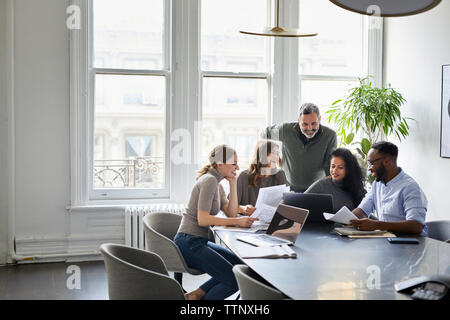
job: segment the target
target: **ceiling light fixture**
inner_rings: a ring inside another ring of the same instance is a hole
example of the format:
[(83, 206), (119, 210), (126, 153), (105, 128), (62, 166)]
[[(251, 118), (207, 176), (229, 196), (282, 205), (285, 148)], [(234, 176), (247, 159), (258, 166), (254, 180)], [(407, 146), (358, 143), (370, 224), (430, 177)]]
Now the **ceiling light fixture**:
[(240, 30), (239, 32), (243, 34), (262, 36), (283, 37), (311, 37), (316, 36), (319, 34), (314, 32), (307, 33), (309, 32), (302, 32), (301, 30), (294, 28), (284, 28), (280, 27), (279, 22), (279, 0), (276, 0), (276, 27), (271, 27), (265, 28), (260, 31), (244, 31)]
[(362, 14), (370, 15), (374, 15), (382, 17), (397, 17), (414, 15), (425, 12), (435, 7), (440, 4), (441, 0), (330, 0), (331, 2), (340, 7), (347, 10)]

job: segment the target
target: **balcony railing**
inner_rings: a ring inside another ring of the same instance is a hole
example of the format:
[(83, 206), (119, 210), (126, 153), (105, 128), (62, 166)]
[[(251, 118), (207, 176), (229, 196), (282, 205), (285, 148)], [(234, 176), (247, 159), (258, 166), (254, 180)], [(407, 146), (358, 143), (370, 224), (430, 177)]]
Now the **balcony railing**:
[(121, 160), (94, 160), (94, 184), (95, 188), (164, 188), (164, 157), (137, 157)]
[[(149, 188), (153, 189), (164, 188), (164, 157), (137, 157), (120, 160), (94, 160), (94, 188)], [(239, 157), (240, 171), (247, 169), (250, 158), (247, 154)]]

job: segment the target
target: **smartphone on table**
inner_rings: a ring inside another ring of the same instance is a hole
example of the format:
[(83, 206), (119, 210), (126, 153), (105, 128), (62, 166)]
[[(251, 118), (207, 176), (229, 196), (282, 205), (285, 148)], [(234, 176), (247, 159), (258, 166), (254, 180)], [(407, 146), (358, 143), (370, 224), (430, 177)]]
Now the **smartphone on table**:
[(419, 240), (415, 238), (387, 238), (388, 241), (393, 244), (419, 244)]

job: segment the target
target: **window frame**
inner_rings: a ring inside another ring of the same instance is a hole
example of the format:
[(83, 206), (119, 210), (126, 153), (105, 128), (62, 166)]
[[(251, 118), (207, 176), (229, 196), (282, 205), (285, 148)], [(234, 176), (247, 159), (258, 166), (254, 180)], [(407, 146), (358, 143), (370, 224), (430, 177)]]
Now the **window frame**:
[[(222, 78), (231, 79), (244, 79), (265, 80), (267, 88), (267, 113), (266, 115), (267, 121), (266, 125), (269, 125), (273, 120), (272, 109), (273, 111), (273, 74), (274, 72), (273, 68), (274, 62), (274, 40), (269, 37), (266, 51), (268, 63), (266, 72), (249, 72), (219, 71), (203, 70), (201, 67), (201, 63), (199, 63), (199, 75), (200, 79), (199, 94), (200, 99), (199, 104), (199, 121), (202, 121), (203, 110), (204, 84), (205, 79), (218, 79)], [(271, 0), (266, 0), (267, 12), (266, 22), (268, 25), (271, 21), (271, 18), (273, 14), (275, 2)], [(199, 22), (199, 45), (200, 49), (199, 54), (199, 62), (201, 59), (202, 54), (201, 49), (201, 34), (202, 30), (201, 11), (202, 10), (201, 3), (202, 0), (199, 0), (199, 13), (200, 17)], [(202, 143), (201, 136), (196, 141), (201, 149)], [(201, 150), (201, 154), (205, 153), (205, 150)], [(210, 152), (206, 149), (206, 153)], [(241, 168), (242, 170), (246, 168)]]
[[(299, 101), (302, 101), (302, 81), (326, 81), (359, 82), (359, 79), (370, 75), (373, 82), (376, 86), (382, 86), (383, 50), (383, 34), (384, 18), (361, 15), (363, 26), (363, 70), (364, 74), (361, 77), (357, 76), (333, 75), (326, 75), (304, 74), (298, 73)], [(325, 115), (325, 112), (322, 112), (322, 119)], [(375, 25), (377, 28), (370, 28)]]
[[(172, 0), (164, 1), (164, 29), (163, 33), (164, 59), (163, 70), (136, 70), (132, 69), (96, 68), (94, 66), (93, 0), (71, 0), (71, 5), (79, 6), (81, 13), (81, 28), (70, 32), (71, 111), (71, 157), (72, 161), (71, 170), (71, 203), (76, 206), (97, 203), (143, 199), (166, 199), (170, 197), (170, 142), (172, 99), (172, 54), (171, 50), (172, 32), (171, 24), (172, 18)], [(96, 75), (158, 76), (165, 78), (165, 140), (164, 147), (165, 151), (164, 170), (164, 177), (165, 187), (161, 189), (127, 188), (114, 189), (110, 188), (94, 188), (94, 136), (95, 104), (95, 81)]]
[[(299, 73), (299, 44), (295, 39), (271, 38), (269, 53), (270, 70), (266, 72), (233, 72), (203, 71), (200, 64), (201, 54), (201, 0), (165, 0), (168, 6), (165, 12), (165, 32), (167, 32), (165, 48), (164, 70), (125, 70), (137, 75), (148, 74), (166, 77), (166, 135), (165, 140), (166, 154), (166, 190), (153, 193), (148, 190), (133, 194), (129, 190), (111, 197), (92, 197), (93, 175), (93, 108), (88, 107), (94, 103), (93, 78), (95, 74), (90, 67), (93, 60), (89, 32), (92, 21), (92, 0), (70, 0), (70, 4), (78, 6), (81, 12), (81, 29), (70, 30), (70, 127), (71, 179), (71, 206), (108, 205), (120, 205), (130, 203), (169, 202), (186, 202), (195, 179), (196, 173), (201, 163), (201, 129), (199, 125), (202, 115), (203, 79), (210, 77), (221, 77), (266, 79), (268, 88), (268, 124), (295, 121), (298, 116), (297, 112), (301, 93), (301, 82), (304, 78)], [(382, 55), (383, 33), (382, 28), (368, 35), (368, 72), (375, 77), (377, 83), (382, 82)], [(174, 165), (170, 160), (171, 149), (178, 141), (171, 135), (178, 129), (187, 130), (190, 148), (191, 159), (186, 163)], [(280, 17), (283, 25), (290, 26), (299, 25), (299, 1), (280, 1)], [(268, 19), (272, 23), (275, 0), (267, 0), (269, 4)], [(108, 73), (124, 73), (124, 70), (97, 68)], [(339, 80), (327, 77), (320, 80)], [(313, 80), (318, 80), (317, 76), (307, 77)], [(341, 80), (358, 80), (352, 77)]]
[[(381, 29), (372, 34), (371, 35), (369, 25), (377, 18), (366, 16), (361, 16), (363, 23), (364, 46), (363, 51), (363, 67), (365, 75), (371, 74), (374, 76), (374, 80), (378, 83), (381, 77), (379, 66), (381, 66), (380, 59), (383, 56), (379, 56), (380, 50), (382, 55), (382, 43), (379, 43), (380, 34), (382, 39), (383, 29), (382, 31), (383, 22), (382, 18), (379, 17)], [(301, 74), (299, 71), (299, 81), (305, 80), (318, 81), (358, 81), (359, 77), (358, 76), (338, 75), (325, 75), (305, 74)]]

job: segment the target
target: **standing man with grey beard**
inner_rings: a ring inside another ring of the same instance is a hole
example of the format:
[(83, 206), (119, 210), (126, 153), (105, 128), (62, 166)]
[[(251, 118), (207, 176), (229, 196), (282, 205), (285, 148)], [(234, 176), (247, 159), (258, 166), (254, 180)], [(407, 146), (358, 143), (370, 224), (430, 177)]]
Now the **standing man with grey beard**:
[(299, 109), (299, 116), (297, 121), (270, 126), (265, 129), (262, 134), (262, 138), (276, 140), (282, 142), (282, 168), (286, 174), (287, 181), (292, 190), (296, 192), (303, 192), (314, 182), (330, 174), (330, 164), (331, 154), (337, 147), (337, 137), (335, 131), (327, 127), (320, 124), (321, 119), (320, 110), (315, 104), (309, 103), (305, 103)]

